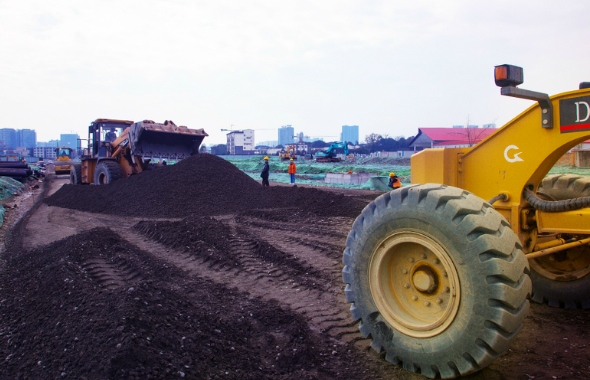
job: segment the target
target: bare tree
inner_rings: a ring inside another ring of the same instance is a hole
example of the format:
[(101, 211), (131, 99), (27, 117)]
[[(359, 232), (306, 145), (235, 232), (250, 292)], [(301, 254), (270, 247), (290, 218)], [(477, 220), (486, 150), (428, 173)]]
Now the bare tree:
[(378, 142), (382, 139), (382, 136), (374, 133), (372, 133), (370, 134), (365, 136), (365, 140), (368, 145), (372, 145)]
[(468, 115), (467, 122), (464, 128), (458, 128), (455, 134), (459, 135), (463, 139), (467, 140), (468, 146), (471, 147), (477, 144), (487, 136), (487, 128), (470, 128), (469, 119)]
[(486, 137), (486, 129), (482, 128), (463, 128), (465, 129), (461, 129), (463, 133), (463, 138), (464, 136), (467, 140), (469, 148), (475, 145)]

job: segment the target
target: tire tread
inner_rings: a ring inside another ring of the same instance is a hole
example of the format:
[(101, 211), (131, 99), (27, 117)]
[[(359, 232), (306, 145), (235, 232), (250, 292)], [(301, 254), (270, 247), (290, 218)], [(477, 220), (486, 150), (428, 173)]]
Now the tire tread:
[[(351, 312), (355, 320), (361, 319), (359, 330), (364, 337), (371, 337), (373, 341), (371, 345), (378, 352), (385, 351), (385, 359), (408, 370), (421, 373), (428, 378), (451, 378), (474, 372), (484, 367), (503, 352), (512, 341), (520, 329), (529, 305), (527, 297), (531, 292), (531, 288), (526, 259), (520, 250), (520, 245), (516, 236), (505, 219), (483, 200), (462, 189), (436, 184), (428, 184), (406, 187), (392, 191), (378, 198), (366, 207), (354, 223), (348, 236), (343, 260), (344, 264), (343, 277), (346, 287), (347, 301), (352, 303)], [(436, 212), (456, 225), (463, 233), (470, 234), (470, 243), (477, 247), (476, 261), (485, 266), (490, 273), (489, 299), (486, 306), (489, 310), (489, 328), (482, 327), (485, 336), (475, 338), (471, 350), (456, 353), (453, 360), (418, 363), (408, 358), (403, 358), (392, 344), (372, 335), (371, 326), (374, 315), (362, 315), (361, 309), (356, 306), (359, 295), (353, 291), (355, 278), (353, 269), (356, 251), (365, 230), (369, 228), (386, 208), (393, 209), (400, 207), (422, 207)], [(521, 268), (514, 271), (513, 267)]]

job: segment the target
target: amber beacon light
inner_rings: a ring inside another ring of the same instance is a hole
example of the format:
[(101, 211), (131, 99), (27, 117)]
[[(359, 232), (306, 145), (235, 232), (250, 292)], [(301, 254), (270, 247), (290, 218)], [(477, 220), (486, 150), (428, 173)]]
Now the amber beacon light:
[(496, 85), (500, 87), (513, 86), (517, 86), (523, 83), (523, 68), (518, 66), (503, 64), (505, 65), (495, 66), (495, 81)]

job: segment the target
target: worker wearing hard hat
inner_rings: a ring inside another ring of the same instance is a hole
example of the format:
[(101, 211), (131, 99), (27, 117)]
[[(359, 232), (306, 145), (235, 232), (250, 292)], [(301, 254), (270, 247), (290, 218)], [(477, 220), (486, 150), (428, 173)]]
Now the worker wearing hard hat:
[(264, 165), (260, 177), (261, 175), (262, 181), (262, 186), (269, 186), (269, 180), (268, 182), (269, 174), (269, 159), (266, 155), (266, 157), (264, 157)]
[(291, 184), (293, 185), (295, 184), (295, 180), (296, 166), (292, 159), (289, 160), (291, 161), (289, 165), (288, 172), (290, 174), (291, 180)]
[(400, 188), (401, 186), (401, 182), (399, 178), (399, 177), (396, 176), (394, 172), (391, 172), (389, 176), (389, 180), (388, 187), (390, 187), (394, 189)]

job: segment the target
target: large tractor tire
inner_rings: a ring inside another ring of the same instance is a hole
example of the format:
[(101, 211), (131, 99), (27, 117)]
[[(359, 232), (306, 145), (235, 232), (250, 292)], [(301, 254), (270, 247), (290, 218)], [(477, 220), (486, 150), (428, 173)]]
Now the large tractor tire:
[(94, 183), (97, 185), (102, 185), (111, 183), (122, 178), (123, 178), (123, 172), (120, 166), (117, 162), (113, 161), (102, 161), (96, 166), (94, 178)]
[(81, 164), (73, 164), (71, 165), (70, 176), (70, 184), (75, 185), (79, 185), (82, 183), (81, 180), (81, 175), (82, 177), (81, 170)]
[(583, 197), (590, 197), (590, 177), (586, 177), (573, 174), (554, 174), (556, 175), (551, 175), (544, 178), (539, 187), (538, 192), (549, 196), (555, 200), (562, 200)]
[(344, 263), (343, 278), (346, 285), (345, 293), (354, 319), (361, 320), (359, 328), (363, 336), (372, 338), (371, 346), (379, 353), (385, 352), (385, 359), (408, 370), (430, 377), (452, 378), (478, 371), (503, 353), (515, 339), (529, 307), (528, 296), (531, 291), (527, 260), (521, 250), (522, 246), (506, 220), (490, 205), (480, 198), (462, 189), (434, 184), (403, 187), (382, 195), (367, 206), (356, 220), (348, 237), (343, 259)]
[[(550, 306), (554, 307), (577, 308), (590, 309), (590, 247), (587, 245), (530, 260), (531, 272), (531, 277), (533, 284), (532, 300), (539, 303), (546, 303)], [(546, 177), (542, 182), (538, 191), (556, 200), (571, 199), (590, 196), (590, 177), (585, 177), (573, 174), (558, 174)]]

